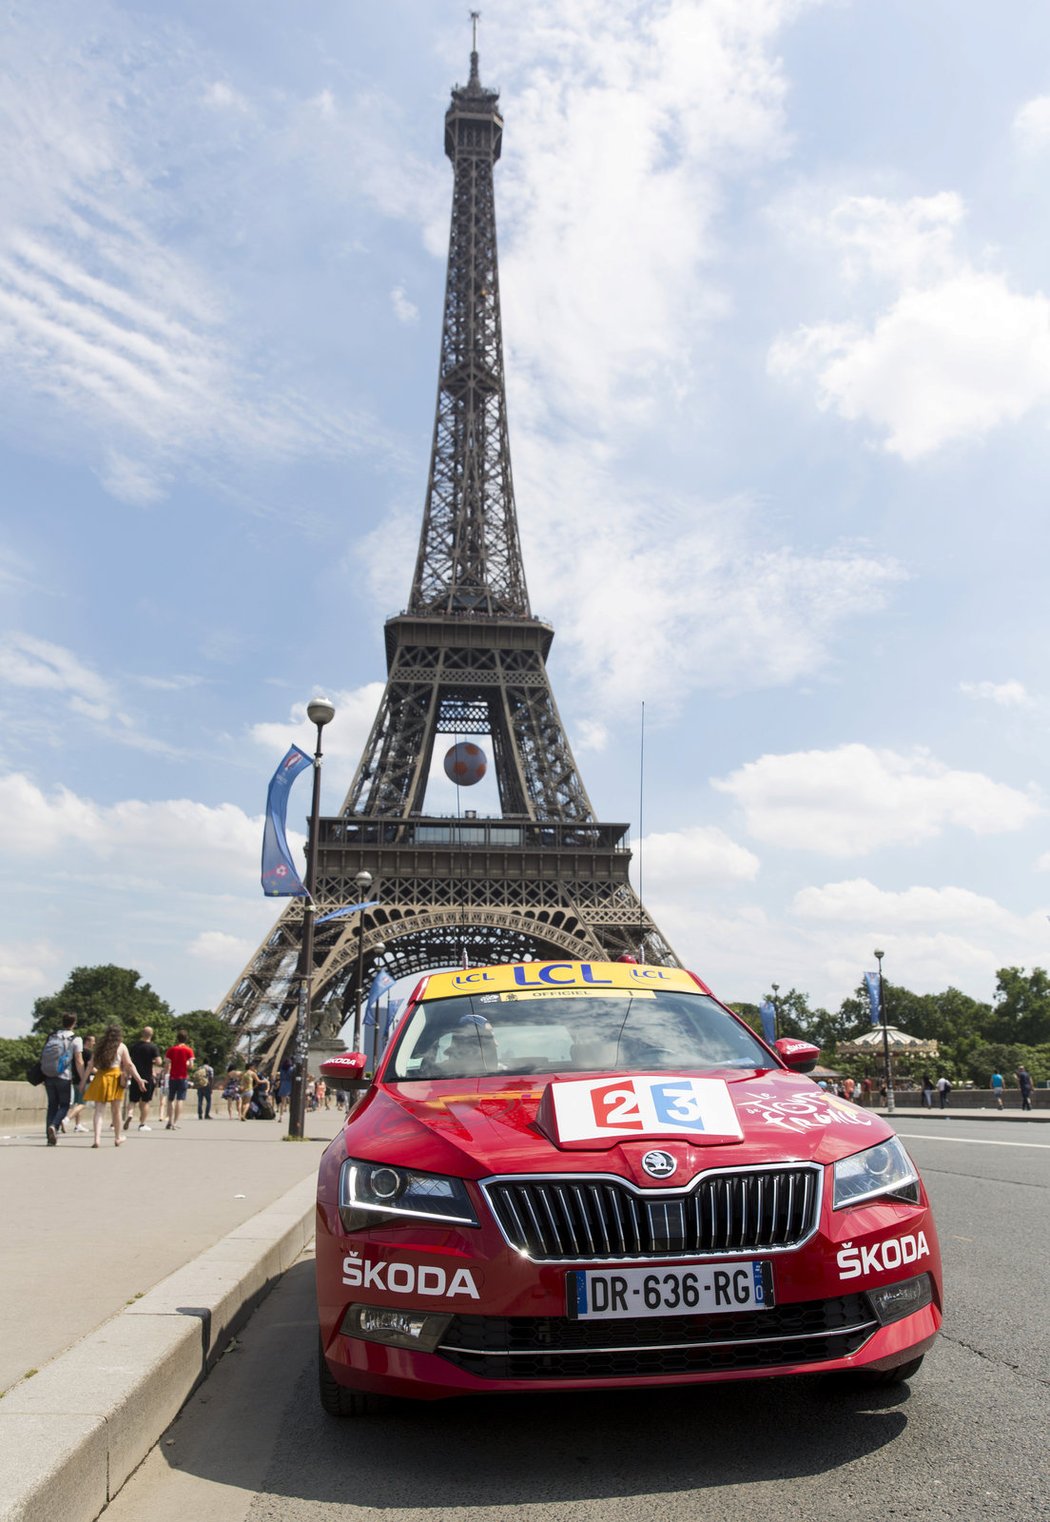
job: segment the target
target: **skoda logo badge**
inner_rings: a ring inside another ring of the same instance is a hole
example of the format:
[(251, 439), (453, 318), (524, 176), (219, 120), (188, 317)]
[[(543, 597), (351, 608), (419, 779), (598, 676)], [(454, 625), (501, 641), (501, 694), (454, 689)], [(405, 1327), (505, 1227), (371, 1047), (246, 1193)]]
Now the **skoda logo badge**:
[(657, 1179), (662, 1179), (671, 1176), (676, 1170), (677, 1165), (676, 1161), (668, 1152), (661, 1150), (651, 1150), (645, 1154), (642, 1160), (642, 1168), (650, 1176)]

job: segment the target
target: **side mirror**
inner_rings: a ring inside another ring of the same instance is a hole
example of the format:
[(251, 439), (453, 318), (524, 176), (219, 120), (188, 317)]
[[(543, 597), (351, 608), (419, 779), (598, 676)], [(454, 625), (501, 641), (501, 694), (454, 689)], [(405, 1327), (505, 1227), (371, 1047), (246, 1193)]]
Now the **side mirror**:
[(820, 1048), (810, 1043), (793, 1038), (781, 1038), (774, 1043), (774, 1049), (789, 1069), (796, 1072), (805, 1073), (809, 1072), (815, 1067), (820, 1055)]
[(369, 1087), (371, 1080), (365, 1076), (367, 1057), (363, 1052), (349, 1052), (333, 1056), (325, 1060), (320, 1066), (320, 1075), (330, 1088), (346, 1092), (358, 1092)]

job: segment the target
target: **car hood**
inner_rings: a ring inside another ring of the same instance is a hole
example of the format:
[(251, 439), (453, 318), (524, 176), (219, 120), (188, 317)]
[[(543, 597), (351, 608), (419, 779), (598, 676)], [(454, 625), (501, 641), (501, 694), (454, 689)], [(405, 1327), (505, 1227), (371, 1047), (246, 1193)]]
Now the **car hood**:
[[(379, 1084), (349, 1118), (344, 1136), (348, 1154), (476, 1179), (500, 1173), (558, 1171), (615, 1173), (645, 1187), (659, 1183), (641, 1170), (641, 1158), (655, 1146), (673, 1155), (677, 1178), (686, 1179), (713, 1166), (743, 1166), (782, 1161), (832, 1162), (889, 1138), (893, 1131), (879, 1115), (826, 1093), (810, 1079), (781, 1069), (662, 1075), (664, 1079), (700, 1078), (724, 1084), (739, 1127), (739, 1136), (700, 1137), (651, 1128), (641, 1137), (596, 1137), (559, 1141), (557, 1127), (550, 1124), (551, 1101), (543, 1095), (552, 1080), (505, 1076)], [(614, 1074), (606, 1081), (622, 1083), (632, 1075)]]

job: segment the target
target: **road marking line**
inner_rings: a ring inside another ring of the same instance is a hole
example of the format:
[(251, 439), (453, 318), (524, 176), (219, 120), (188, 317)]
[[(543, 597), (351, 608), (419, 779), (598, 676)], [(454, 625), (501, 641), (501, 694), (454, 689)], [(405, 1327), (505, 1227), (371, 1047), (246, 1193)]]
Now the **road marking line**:
[(923, 1133), (898, 1133), (902, 1138), (929, 1141), (952, 1142), (964, 1144), (985, 1145), (992, 1145), (1050, 1150), (1050, 1143), (1018, 1142), (993, 1139), (973, 1138), (962, 1138), (953, 1136), (930, 1135)]

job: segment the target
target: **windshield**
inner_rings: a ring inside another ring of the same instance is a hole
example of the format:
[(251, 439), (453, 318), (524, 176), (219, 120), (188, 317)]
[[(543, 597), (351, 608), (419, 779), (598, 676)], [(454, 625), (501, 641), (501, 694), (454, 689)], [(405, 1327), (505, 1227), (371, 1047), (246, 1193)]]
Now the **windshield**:
[(634, 989), (564, 989), (466, 995), (420, 1003), (406, 1023), (383, 1075), (385, 1081), (470, 1077), (488, 1074), (538, 1075), (568, 1072), (686, 1071), (715, 1068), (768, 1068), (775, 1064), (756, 1038), (707, 995)]

